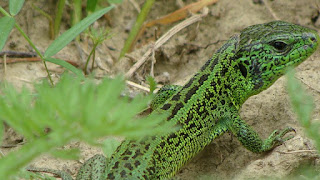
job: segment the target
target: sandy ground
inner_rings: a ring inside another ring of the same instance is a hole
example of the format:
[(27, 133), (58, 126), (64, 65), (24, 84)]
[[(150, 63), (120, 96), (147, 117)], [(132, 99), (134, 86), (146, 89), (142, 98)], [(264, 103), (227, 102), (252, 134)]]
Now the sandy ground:
[[(176, 177), (183, 179), (252, 179), (259, 177), (268, 177), (272, 175), (278, 178), (284, 178), (294, 173), (298, 168), (309, 164), (319, 166), (319, 155), (312, 151), (300, 151), (304, 150), (314, 150), (313, 142), (305, 136), (304, 132), (291, 108), (285, 87), (286, 81), (283, 76), (272, 87), (256, 96), (251, 97), (243, 106), (241, 110), (241, 117), (251, 125), (265, 139), (274, 129), (281, 129), (287, 126), (295, 128), (297, 132), (294, 138), (269, 153), (263, 154), (255, 154), (242, 147), (239, 142), (228, 133), (217, 139), (180, 171)], [(236, 1), (232, 0), (220, 0), (217, 4), (209, 6), (209, 13), (202, 21), (186, 28), (174, 36), (156, 52), (155, 75), (157, 82), (183, 85), (224, 42), (233, 34), (250, 25), (272, 21), (277, 17), (282, 20), (299, 24), (315, 29), (320, 29), (319, 0), (281, 0), (273, 1), (265, 0), (264, 4), (255, 3), (251, 0)], [(115, 64), (118, 55), (128, 34), (125, 30), (137, 14), (136, 10), (129, 1), (126, 0), (109, 14), (112, 30), (114, 34), (111, 39), (105, 41), (98, 49), (98, 57), (104, 69), (95, 67), (94, 71), (97, 77), (106, 76), (120, 72), (126, 72), (132, 64), (132, 59), (125, 58), (121, 63)], [(19, 15), (18, 20), (20, 24), (41, 51), (50, 44), (48, 23), (47, 19), (31, 8), (32, 1), (28, 1)], [(18, 88), (24, 85), (31, 87), (33, 82), (45, 78), (46, 74), (42, 62), (24, 63), (7, 64), (6, 72), (1, 65), (0, 70), (2, 79), (10, 81)], [(320, 62), (320, 50), (298, 67), (296, 77), (307, 85), (307, 90), (313, 95), (316, 106), (312, 118), (318, 122), (320, 118)], [(65, 147), (80, 147), (82, 157), (80, 161), (66, 161), (44, 156), (33, 162), (34, 166), (58, 169), (66, 169), (74, 175), (84, 161), (101, 150), (90, 147), (82, 143), (75, 142)], [(175, 1), (157, 0), (148, 18), (150, 20), (163, 16), (179, 8)], [(9, 50), (29, 52), (31, 48), (17, 30), (13, 30), (4, 49)], [(85, 63), (76, 46), (72, 43), (55, 56), (60, 58), (75, 61), (81, 64)], [(145, 51), (153, 38), (155, 28), (149, 28), (138, 44), (139, 48), (130, 54), (138, 60)], [(145, 84), (144, 78), (150, 71), (150, 63), (145, 63), (130, 80), (143, 85)], [(23, 139), (8, 127), (4, 144), (14, 144), (19, 142)], [(36, 2), (37, 6), (49, 13), (54, 14), (54, 4), (50, 1), (40, 0)], [(83, 57), (87, 56), (91, 44), (85, 39), (79, 46), (83, 51)], [(53, 74), (57, 76), (63, 72), (63, 68), (50, 64), (49, 68)], [(66, 16), (63, 20), (62, 30), (68, 28), (70, 17)], [(167, 31), (172, 25), (157, 27), (160, 35)], [(96, 25), (106, 25), (106, 20), (99, 20)], [(0, 2), (1, 7), (7, 8), (7, 1)], [(2, 148), (3, 153), (7, 153), (13, 149)], [(196, 0), (183, 1), (188, 4)], [(215, 43), (205, 48), (207, 44)], [(141, 5), (143, 1), (136, 1)]]

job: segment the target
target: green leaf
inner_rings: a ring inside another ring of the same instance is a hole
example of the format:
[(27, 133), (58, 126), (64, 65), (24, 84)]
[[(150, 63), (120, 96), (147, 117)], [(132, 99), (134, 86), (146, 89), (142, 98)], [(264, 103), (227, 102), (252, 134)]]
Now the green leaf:
[(150, 88), (150, 94), (154, 93), (153, 92), (156, 88), (157, 83), (156, 83), (155, 79), (151, 76), (149, 76), (145, 79), (148, 81)]
[(13, 27), (15, 23), (15, 19), (11, 17), (6, 16), (1, 18), (0, 19), (0, 51), (2, 50)]
[(45, 58), (45, 62), (46, 61), (59, 65), (60, 65), (71, 71), (76, 74), (79, 78), (84, 78), (84, 76), (81, 70), (78, 69), (69, 63), (65, 61), (60, 59), (53, 58), (47, 57), (49, 58)]
[(94, 12), (96, 8), (97, 4), (97, 1), (99, 0), (87, 0), (87, 5), (86, 10), (92, 12)]
[(287, 74), (287, 80), (288, 78), (287, 86), (288, 92), (292, 106), (293, 109), (297, 116), (300, 123), (305, 129), (307, 136), (313, 139), (315, 143), (317, 149), (320, 153), (320, 123), (315, 121), (312, 121), (312, 113), (314, 109), (314, 102), (312, 96), (308, 93), (306, 91), (302, 84), (297, 80), (295, 79), (294, 74), (294, 70), (292, 69), (291, 68)]
[(105, 8), (93, 13), (81, 21), (65, 32), (54, 41), (52, 42), (45, 52), (44, 55), (45, 58), (51, 57), (57, 53), (69, 43), (77, 36), (96, 20), (109, 11), (115, 6), (112, 5), (106, 8)]
[[(1, 145), (3, 141), (4, 127), (4, 122), (2, 121), (0, 121), (0, 145)], [(0, 155), (0, 157), (1, 157), (1, 156)]]
[[(81, 141), (93, 145), (101, 145), (100, 140), (108, 136), (118, 136), (131, 138), (141, 138), (146, 136), (167, 133), (173, 130), (173, 122), (162, 121), (169, 115), (163, 113), (159, 114), (153, 113), (150, 116), (137, 118), (137, 114), (145, 109), (150, 98), (140, 96), (130, 99), (121, 95), (125, 86), (123, 78), (117, 77), (114, 79), (105, 78), (98, 81), (92, 78), (80, 79), (69, 73), (64, 73), (58, 83), (53, 87), (45, 79), (42, 83), (36, 84), (32, 92), (26, 88), (19, 91), (5, 83), (0, 83), (0, 120), (4, 121), (17, 132), (28, 139), (28, 143), (16, 150), (9, 153), (4, 157), (0, 159), (0, 179), (9, 179), (11, 175), (16, 175), (18, 170), (25, 167), (32, 160), (46, 152), (53, 152), (54, 148), (60, 147), (72, 141)], [(110, 140), (104, 143), (110, 145), (105, 152), (110, 152), (114, 150), (118, 143), (114, 140)], [(59, 152), (54, 154), (64, 158), (69, 157), (73, 150), (69, 152)], [(49, 128), (50, 132), (43, 131)]]
[(299, 119), (303, 126), (308, 126), (310, 125), (310, 121), (313, 109), (314, 109), (314, 105), (312, 97), (307, 93), (299, 81), (296, 80), (294, 76), (294, 70), (290, 69), (287, 76), (288, 78), (288, 86), (287, 84), (288, 91), (292, 105), (293, 105), (293, 109), (296, 113), (298, 115), (298, 119)]
[(119, 4), (123, 2), (123, 0), (108, 0), (108, 3), (113, 4)]
[(58, 0), (56, 8), (55, 16), (54, 21), (54, 35), (55, 37), (59, 34), (61, 21), (63, 15), (63, 11), (65, 6), (66, 0)]
[(17, 14), (18, 14), (22, 7), (24, 3), (24, 0), (9, 0), (9, 7), (10, 13), (13, 17), (14, 16)]

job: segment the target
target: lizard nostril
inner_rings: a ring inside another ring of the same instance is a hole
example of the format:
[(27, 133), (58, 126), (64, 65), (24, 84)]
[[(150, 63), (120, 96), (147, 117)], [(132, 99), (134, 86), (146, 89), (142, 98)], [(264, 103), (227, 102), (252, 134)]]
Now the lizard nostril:
[(320, 43), (320, 39), (318, 34), (316, 33), (318, 32), (310, 32), (306, 33), (303, 33), (302, 36), (302, 40), (303, 38), (306, 42), (314, 44), (314, 43), (318, 44)]

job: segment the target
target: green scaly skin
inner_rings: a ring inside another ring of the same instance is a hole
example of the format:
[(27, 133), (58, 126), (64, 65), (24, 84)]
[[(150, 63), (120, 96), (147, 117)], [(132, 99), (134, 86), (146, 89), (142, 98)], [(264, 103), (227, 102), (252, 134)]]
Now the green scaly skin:
[[(309, 57), (316, 49), (319, 43), (320, 39), (316, 31), (307, 28), (281, 21), (275, 21), (270, 23), (254, 25), (242, 30), (240, 34), (232, 37), (208, 60), (198, 73), (183, 86), (165, 87), (151, 105), (155, 108), (155, 113), (170, 112), (166, 120), (174, 122), (179, 128), (176, 132), (163, 136), (147, 137), (134, 141), (125, 140), (117, 149), (110, 159), (105, 159), (101, 154), (90, 159), (81, 169), (77, 177), (78, 180), (90, 179), (163, 179), (173, 177), (188, 161), (209, 144), (217, 137), (228, 131), (232, 132), (242, 145), (253, 152), (259, 153), (269, 151), (292, 137), (283, 138), (287, 133), (295, 131), (289, 127), (281, 131), (274, 131), (266, 140), (262, 140), (256, 132), (239, 117), (239, 110), (243, 103), (251, 96), (257, 94), (272, 85), (285, 71), (288, 66), (296, 66)], [(72, 179), (65, 176), (66, 180)]]

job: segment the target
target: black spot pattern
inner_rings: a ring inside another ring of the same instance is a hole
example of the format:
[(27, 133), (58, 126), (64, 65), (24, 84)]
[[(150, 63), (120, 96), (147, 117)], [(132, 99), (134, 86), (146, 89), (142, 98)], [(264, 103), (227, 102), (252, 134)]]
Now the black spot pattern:
[(180, 100), (181, 95), (179, 93), (175, 95), (174, 95), (171, 100), (176, 101)]
[(162, 110), (168, 110), (171, 106), (171, 104), (169, 103), (166, 104), (162, 106), (164, 107), (161, 107)]
[(171, 114), (167, 119), (169, 120), (176, 115), (179, 110), (183, 107), (183, 104), (182, 103), (178, 103), (178, 105), (177, 103), (173, 109), (172, 113)]
[(135, 167), (137, 168), (141, 163), (137, 160), (134, 162)]
[(190, 100), (193, 95), (196, 94), (197, 89), (198, 91), (199, 86), (195, 86), (193, 87), (186, 93), (184, 101), (185, 103), (189, 102), (187, 101)]
[(125, 163), (124, 167), (130, 170), (133, 170), (133, 168), (131, 164), (129, 163)]
[(202, 85), (204, 81), (205, 81), (209, 78), (207, 77), (211, 74), (204, 74), (200, 77), (199, 82), (199, 84)]
[[(112, 173), (108, 173), (107, 179), (167, 179), (171, 177), (187, 162), (215, 138), (228, 130), (226, 127), (220, 127), (222, 121), (235, 120), (239, 115), (235, 113), (238, 109), (248, 97), (262, 90), (267, 88), (267, 85), (272, 84), (282, 72), (271, 72), (273, 67), (286, 63), (282, 56), (276, 57), (274, 55), (270, 56), (274, 51), (268, 47), (269, 43), (267, 37), (273, 37), (279, 33), (290, 32), (289, 35), (301, 28), (300, 26), (294, 26), (290, 24), (281, 22), (253, 26), (242, 31), (240, 35), (234, 36), (223, 45), (211, 59), (207, 61), (200, 71), (181, 88), (173, 89), (169, 87), (162, 89), (164, 93), (168, 90), (176, 93), (169, 100), (164, 96), (168, 103), (164, 104), (161, 109), (168, 112), (167, 120), (175, 123), (176, 131), (170, 134), (165, 135), (148, 137), (144, 140), (125, 142), (123, 146), (118, 148), (112, 160)], [(248, 131), (237, 131), (236, 136), (245, 137), (247, 132)], [(256, 137), (242, 141), (242, 144), (249, 143), (256, 141)], [(240, 127), (244, 124), (236, 121), (235, 125)], [(264, 78), (263, 73), (270, 71), (269, 75)], [(258, 145), (252, 145), (253, 149), (261, 147)], [(303, 56), (298, 51), (295, 56)], [(295, 58), (289, 57), (289, 61)], [(281, 32), (278, 30), (281, 25)]]

